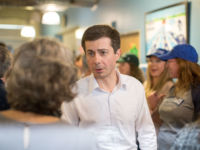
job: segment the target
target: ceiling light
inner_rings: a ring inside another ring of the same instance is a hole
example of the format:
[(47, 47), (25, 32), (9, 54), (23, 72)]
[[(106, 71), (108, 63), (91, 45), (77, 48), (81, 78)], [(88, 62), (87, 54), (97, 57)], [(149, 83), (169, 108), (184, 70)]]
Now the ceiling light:
[(42, 17), (42, 24), (55, 25), (61, 24), (60, 23), (60, 17), (58, 13), (56, 12), (45, 12)]
[(24, 26), (21, 31), (21, 36), (24, 37), (29, 37), (34, 38), (35, 36), (35, 31), (34, 27), (30, 26)]
[(84, 33), (85, 29), (81, 28), (80, 28), (75, 31), (75, 35), (76, 39), (81, 39)]
[(28, 11), (34, 10), (34, 7), (32, 6), (27, 6), (26, 5), (25, 10), (30, 10)]

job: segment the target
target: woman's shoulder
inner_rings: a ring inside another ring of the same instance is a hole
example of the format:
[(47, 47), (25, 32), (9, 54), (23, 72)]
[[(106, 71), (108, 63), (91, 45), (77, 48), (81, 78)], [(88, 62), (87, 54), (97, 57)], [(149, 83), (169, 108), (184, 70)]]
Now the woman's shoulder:
[[(3, 141), (0, 141), (0, 144), (3, 149), (14, 149), (16, 148), (14, 147), (19, 147), (15, 149), (22, 149), (24, 147), (23, 142), (19, 141), (23, 140), (23, 136), (26, 132), (26, 137), (29, 141), (28, 145), (26, 145), (29, 150), (36, 150), (34, 149), (41, 150), (45, 149), (52, 150), (58, 149), (61, 150), (95, 150), (96, 148), (96, 140), (94, 136), (89, 132), (87, 130), (81, 129), (77, 127), (67, 125), (65, 122), (61, 121), (55, 123), (35, 124), (24, 123), (14, 122), (4, 123), (4, 125), (0, 125), (0, 130), (2, 134), (2, 137), (0, 133), (0, 139), (3, 139)], [(17, 141), (11, 145), (5, 143), (9, 143), (9, 141)]]
[(32, 139), (37, 139), (37, 140), (33, 141), (30, 141), (33, 143), (30, 145), (38, 145), (38, 140), (38, 138), (43, 139), (47, 139), (42, 143), (44, 144), (43, 147), (35, 147), (35, 149), (39, 149), (41, 148), (51, 150), (55, 149), (72, 150), (95, 150), (96, 144), (96, 140), (91, 133), (86, 130), (76, 127), (67, 125), (62, 123), (57, 123), (59, 124), (49, 125), (43, 128), (43, 130), (38, 130), (38, 128), (36, 126), (35, 128), (33, 127), (31, 131), (34, 133), (35, 137), (35, 138)]

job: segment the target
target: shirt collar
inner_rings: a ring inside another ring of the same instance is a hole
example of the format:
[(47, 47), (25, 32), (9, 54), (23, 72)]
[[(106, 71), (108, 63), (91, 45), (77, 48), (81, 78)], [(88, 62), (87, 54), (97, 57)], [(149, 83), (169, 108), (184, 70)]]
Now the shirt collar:
[(125, 78), (123, 76), (125, 75), (121, 74), (117, 69), (117, 75), (119, 80), (118, 81), (117, 87), (119, 88), (123, 88), (126, 89), (127, 88), (127, 84), (129, 83), (125, 82)]
[(94, 90), (98, 88), (100, 88), (93, 74), (92, 73), (89, 77), (89, 91), (90, 93)]
[[(89, 77), (89, 92), (91, 92), (96, 89), (100, 89), (100, 88), (93, 74), (92, 73)], [(117, 69), (116, 71), (117, 75), (119, 80), (118, 79), (118, 84), (116, 86), (117, 89), (122, 88), (126, 89), (127, 88), (127, 84), (129, 83), (125, 82), (125, 81), (122, 74), (120, 74), (120, 73)]]

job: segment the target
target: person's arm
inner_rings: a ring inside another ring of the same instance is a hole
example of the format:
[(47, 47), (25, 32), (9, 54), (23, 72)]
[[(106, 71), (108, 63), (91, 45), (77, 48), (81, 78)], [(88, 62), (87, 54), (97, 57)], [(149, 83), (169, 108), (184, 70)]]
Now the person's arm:
[(61, 119), (62, 119), (68, 123), (69, 124), (78, 126), (79, 124), (79, 116), (76, 108), (75, 105), (74, 101), (75, 101), (74, 99), (73, 101), (68, 103), (66, 102), (63, 103), (61, 107), (62, 114)]
[(152, 121), (150, 113), (148, 107), (144, 92), (143, 90), (143, 94), (141, 99), (138, 99), (141, 101), (138, 109), (138, 115), (136, 121), (136, 131), (138, 134), (138, 136), (139, 146), (141, 150), (157, 150), (157, 141), (155, 129), (154, 125)]
[(151, 114), (153, 114), (153, 113), (157, 108), (161, 101), (165, 95), (166, 94), (159, 94), (158, 96), (157, 92), (152, 93), (150, 96), (147, 97), (148, 104), (150, 111)]

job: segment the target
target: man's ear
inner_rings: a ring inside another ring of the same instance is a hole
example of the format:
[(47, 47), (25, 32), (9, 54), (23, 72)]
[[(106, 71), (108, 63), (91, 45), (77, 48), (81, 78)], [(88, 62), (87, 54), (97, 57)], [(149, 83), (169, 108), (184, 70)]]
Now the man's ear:
[(121, 53), (121, 49), (118, 49), (115, 54), (117, 58), (117, 61), (120, 57)]

